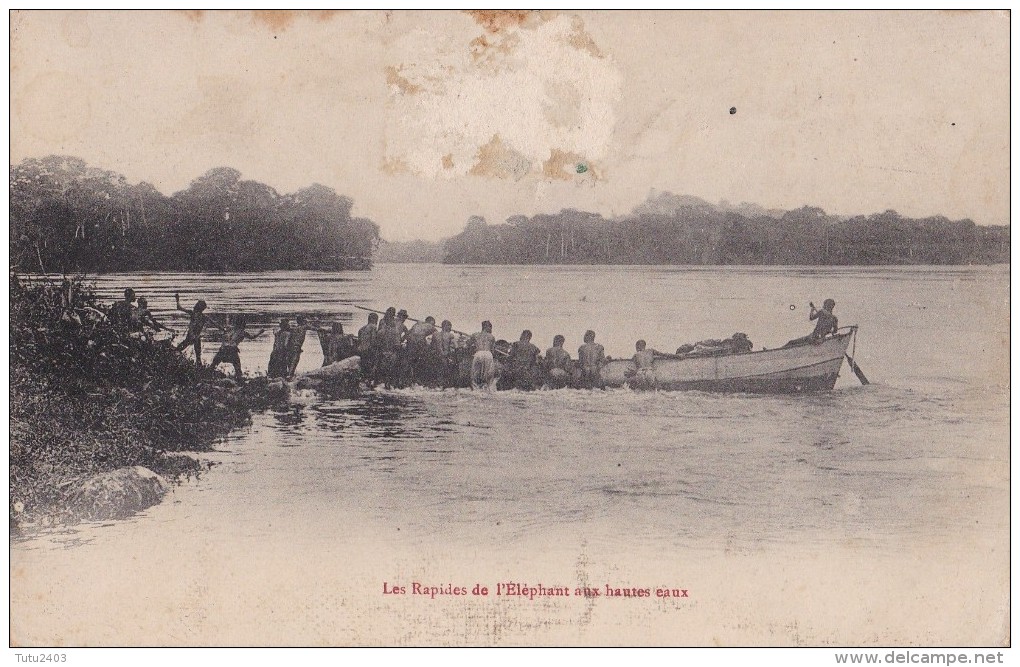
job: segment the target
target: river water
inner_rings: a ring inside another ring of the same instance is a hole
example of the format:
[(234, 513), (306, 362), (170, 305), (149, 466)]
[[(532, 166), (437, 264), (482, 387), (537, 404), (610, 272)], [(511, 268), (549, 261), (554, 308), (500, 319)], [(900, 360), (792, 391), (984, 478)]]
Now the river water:
[[(406, 308), (413, 317), (435, 316), (471, 333), (489, 318), (498, 338), (514, 340), (528, 327), (543, 350), (561, 333), (573, 354), (590, 327), (611, 356), (631, 356), (638, 337), (664, 352), (688, 342), (746, 332), (758, 349), (809, 333), (808, 302), (834, 298), (841, 324), (860, 324), (855, 358), (873, 384), (863, 388), (846, 366), (833, 392), (798, 396), (612, 391), (478, 392), (413, 389), (375, 392), (353, 400), (324, 400), (313, 392), (296, 392), (288, 405), (266, 412), (203, 457), (211, 467), (153, 508), (128, 520), (42, 533), (12, 546), (12, 636), (17, 642), (104, 644), (809, 644), (986, 644), (1008, 641), (1009, 475), (1009, 267), (776, 268), (772, 267), (475, 267), (382, 264), (370, 272), (320, 273), (106, 275), (95, 280), (104, 297), (132, 286), (164, 322), (183, 331), (184, 315), (171, 313), (174, 291), (189, 305), (203, 297), (212, 314), (247, 312), (254, 331), (300, 313), (356, 331), (366, 319), (354, 306)], [(383, 596), (383, 586), (508, 581), (683, 588), (691, 595), (679, 601)], [(245, 372), (265, 373), (271, 340), (269, 333), (240, 349)], [(309, 333), (299, 371), (322, 363), (316, 335)], [(110, 621), (102, 613), (112, 600), (118, 611)], [(217, 346), (206, 342), (206, 363)]]

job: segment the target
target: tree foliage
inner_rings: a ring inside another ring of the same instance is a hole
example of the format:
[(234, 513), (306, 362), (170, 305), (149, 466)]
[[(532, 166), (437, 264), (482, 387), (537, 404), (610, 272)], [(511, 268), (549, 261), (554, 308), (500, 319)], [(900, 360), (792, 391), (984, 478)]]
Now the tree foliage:
[(445, 241), (443, 262), (454, 264), (668, 264), (691, 265), (855, 265), (913, 264), (985, 264), (1009, 262), (1009, 226), (980, 227), (968, 219), (953, 221), (941, 216), (918, 219), (906, 218), (891, 210), (868, 216), (841, 217), (830, 215), (820, 208), (806, 206), (790, 211), (767, 210), (750, 204), (715, 206), (697, 198), (661, 193), (636, 208), (630, 215), (609, 219), (597, 214), (567, 208), (556, 214), (514, 215), (503, 224), (491, 225), (474, 215), (461, 233)]
[(242, 271), (293, 269), (367, 269), (380, 236), (378, 226), (368, 219), (352, 217), (353, 200), (317, 183), (284, 196), (266, 184), (244, 179), (238, 170), (222, 167), (209, 170), (169, 198), (148, 183), (131, 184), (120, 174), (90, 166), (77, 157), (51, 156), (39, 159), (27, 159), (10, 168), (10, 245), (13, 263), (22, 269), (60, 272), (144, 270)]

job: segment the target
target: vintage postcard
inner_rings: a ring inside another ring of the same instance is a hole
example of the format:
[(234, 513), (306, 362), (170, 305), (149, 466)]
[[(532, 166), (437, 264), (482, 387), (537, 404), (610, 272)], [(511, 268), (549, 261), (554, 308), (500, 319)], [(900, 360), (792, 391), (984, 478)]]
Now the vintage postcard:
[(1009, 11), (21, 11), (10, 17), (10, 640), (12, 647), (558, 646), (809, 647), (860, 649), (882, 661), (933, 661), (951, 646), (975, 663), (1010, 646), (1010, 153)]

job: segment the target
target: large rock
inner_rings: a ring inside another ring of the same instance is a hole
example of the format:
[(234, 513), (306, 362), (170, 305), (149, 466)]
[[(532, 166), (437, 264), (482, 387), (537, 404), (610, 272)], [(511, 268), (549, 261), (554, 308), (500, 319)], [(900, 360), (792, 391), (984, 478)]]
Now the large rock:
[(360, 373), (360, 356), (352, 356), (325, 366), (300, 374), (297, 379), (321, 379), (334, 378)]
[(358, 394), (361, 376), (359, 356), (353, 356), (329, 365), (300, 374), (295, 379), (294, 386), (299, 389), (312, 389), (333, 395), (354, 396)]
[(67, 506), (67, 510), (80, 520), (103, 520), (124, 518), (160, 502), (170, 486), (162, 476), (143, 466), (133, 466), (95, 475), (77, 484), (69, 495)]

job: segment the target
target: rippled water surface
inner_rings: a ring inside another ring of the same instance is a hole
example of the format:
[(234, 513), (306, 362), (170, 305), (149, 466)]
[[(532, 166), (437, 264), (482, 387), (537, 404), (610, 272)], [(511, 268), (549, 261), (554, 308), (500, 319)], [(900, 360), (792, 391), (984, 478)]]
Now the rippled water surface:
[[(374, 543), (429, 548), (453, 543), (491, 551), (526, 541), (583, 541), (660, 555), (682, 548), (706, 549), (859, 544), (878, 553), (898, 553), (912, 542), (1004, 545), (1008, 530), (1008, 268), (895, 268), (478, 267), (382, 265), (369, 272), (223, 275), (133, 274), (100, 277), (96, 285), (105, 296), (132, 285), (171, 326), (183, 331), (185, 320), (169, 312), (175, 290), (189, 303), (204, 297), (212, 314), (250, 312), (259, 327), (302, 312), (356, 330), (366, 319), (352, 304), (382, 309), (392, 305), (420, 318), (430, 314), (472, 333), (483, 318), (493, 320), (496, 336), (512, 340), (528, 327), (543, 350), (560, 333), (574, 355), (584, 330), (593, 328), (611, 356), (630, 356), (637, 338), (667, 352), (686, 342), (746, 332), (757, 347), (773, 347), (810, 331), (807, 302), (835, 298), (840, 324), (860, 324), (855, 356), (873, 384), (863, 388), (845, 365), (835, 391), (798, 397), (574, 390), (484, 393), (414, 389), (369, 393), (352, 400), (326, 400), (311, 392), (297, 392), (290, 404), (257, 416), (251, 428), (233, 434), (206, 458), (218, 465), (175, 492), (173, 500), (113, 528), (115, 539), (91, 526), (74, 532), (68, 543), (126, 539), (141, 526), (166, 524), (185, 541), (211, 535), (242, 550), (294, 543), (329, 548), (356, 532)], [(241, 347), (246, 372), (265, 372), (270, 343), (269, 335)], [(322, 363), (316, 336), (308, 335), (300, 370)], [(48, 536), (21, 543), (20, 549), (44, 549)], [(206, 362), (217, 346), (206, 342)]]
[[(845, 365), (835, 391), (806, 397), (573, 391), (485, 394), (417, 389), (372, 393), (351, 401), (326, 401), (311, 393), (297, 395), (289, 407), (258, 416), (251, 431), (236, 434), (223, 446), (241, 458), (258, 456), (263, 479), (256, 502), (277, 492), (300, 496), (303, 508), (348, 506), (385, 526), (423, 535), (492, 533), (494, 541), (528, 531), (600, 530), (611, 537), (626, 525), (626, 538), (668, 543), (680, 540), (810, 540), (823, 535), (873, 540), (972, 529), (976, 521), (1005, 521), (1008, 445), (1007, 351), (1008, 273), (1004, 268), (886, 268), (478, 267), (383, 265), (370, 272), (212, 275), (179, 274), (102, 276), (96, 286), (110, 298), (131, 285), (173, 326), (183, 331), (184, 317), (169, 310), (175, 290), (186, 303), (204, 297), (212, 314), (247, 312), (255, 330), (301, 312), (321, 321), (338, 320), (355, 332), (368, 315), (353, 306), (406, 308), (413, 317), (435, 316), (471, 333), (482, 319), (492, 319), (497, 336), (513, 340), (528, 327), (543, 350), (560, 333), (575, 354), (584, 330), (592, 327), (611, 356), (629, 356), (638, 337), (667, 352), (682, 343), (745, 331), (757, 346), (774, 347), (809, 330), (807, 302), (835, 298), (841, 323), (861, 325), (856, 358), (874, 384), (863, 388)], [(246, 372), (265, 372), (270, 343), (270, 334), (241, 348)], [(300, 369), (311, 369), (322, 363), (315, 333), (307, 338)], [(205, 343), (207, 363), (217, 345)]]

